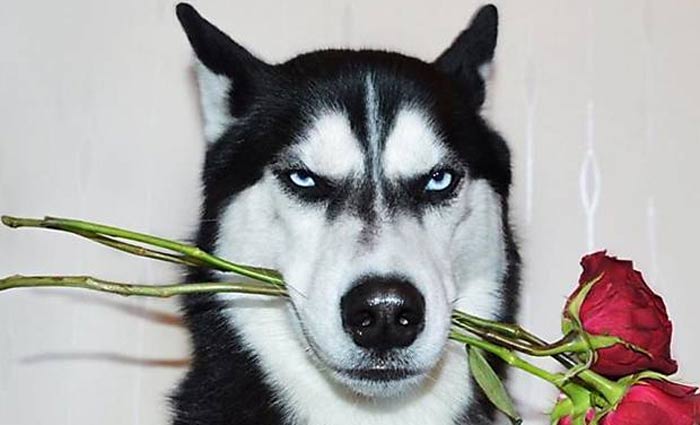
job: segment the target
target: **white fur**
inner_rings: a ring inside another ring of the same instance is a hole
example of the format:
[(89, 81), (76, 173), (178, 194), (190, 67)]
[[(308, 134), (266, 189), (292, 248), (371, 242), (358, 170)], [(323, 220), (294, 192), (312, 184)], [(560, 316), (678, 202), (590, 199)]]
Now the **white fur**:
[(194, 64), (197, 77), (200, 94), (200, 102), (203, 121), (204, 135), (206, 141), (210, 143), (217, 141), (233, 122), (229, 109), (228, 102), (228, 97), (232, 84), (230, 79), (225, 76), (214, 73), (198, 60)]
[(370, 170), (372, 179), (376, 184), (378, 182), (381, 168), (380, 151), (380, 143), (379, 136), (381, 129), (381, 123), (379, 115), (379, 101), (371, 74), (368, 74), (365, 79), (365, 87), (366, 93), (365, 102), (365, 106), (367, 118), (367, 127), (368, 138), (367, 142), (368, 150), (368, 154), (371, 159), (372, 169)]
[(342, 178), (354, 174), (362, 173), (364, 166), (363, 162), (364, 158), (361, 147), (351, 129), (347, 116), (339, 112), (333, 111), (328, 111), (321, 114), (303, 137), (301, 141), (293, 147), (293, 152), (303, 164), (316, 174), (329, 177)]
[(450, 261), (454, 268), (454, 274), (459, 278), (457, 301), (454, 307), (485, 318), (495, 318), (503, 298), (500, 289), (507, 270), (506, 248), (501, 219), (501, 206), (499, 198), (487, 182), (482, 180), (473, 182), (468, 189), (468, 217), (458, 226), (452, 237), (452, 257)]
[[(499, 289), (506, 265), (499, 198), (485, 181), (465, 181), (450, 206), (428, 211), (421, 223), (409, 214), (382, 220), (371, 246), (361, 243), (362, 221), (348, 214), (329, 222), (323, 209), (300, 204), (283, 191), (273, 174), (268, 171), (260, 181), (236, 196), (222, 216), (220, 233), (215, 253), (233, 261), (280, 269), (290, 289), (292, 304), (280, 299), (265, 299), (242, 295), (218, 295), (230, 304), (229, 314), (245, 342), (257, 355), (266, 380), (277, 390), (289, 417), (299, 424), (318, 425), (449, 425), (470, 400), (472, 392), (464, 350), (460, 345), (447, 341), (450, 312), (454, 306), (487, 318), (494, 316), (501, 298)], [(410, 278), (426, 298), (426, 327), (411, 347), (405, 349), (407, 361), (426, 371), (422, 378), (385, 388), (388, 393), (403, 394), (398, 397), (364, 397), (357, 394), (363, 383), (343, 381), (333, 369), (357, 366), (361, 360), (360, 350), (343, 330), (340, 312), (340, 299), (357, 277), (367, 272), (384, 273), (399, 272)], [(362, 154), (345, 118), (338, 114), (322, 114), (294, 150), (314, 172), (354, 175), (362, 169)], [(423, 114), (404, 110), (400, 114), (382, 157), (384, 175), (398, 176), (430, 169), (445, 159), (446, 151), (440, 144)]]
[(479, 66), (477, 70), (482, 80), (487, 81), (492, 77), (493, 73), (493, 69), (492, 62), (487, 62)]
[(385, 173), (389, 178), (412, 177), (430, 172), (432, 168), (447, 156), (445, 148), (439, 143), (439, 139), (430, 121), (423, 112), (415, 109), (402, 109), (397, 115), (394, 125), (386, 140), (383, 155), (383, 159)]

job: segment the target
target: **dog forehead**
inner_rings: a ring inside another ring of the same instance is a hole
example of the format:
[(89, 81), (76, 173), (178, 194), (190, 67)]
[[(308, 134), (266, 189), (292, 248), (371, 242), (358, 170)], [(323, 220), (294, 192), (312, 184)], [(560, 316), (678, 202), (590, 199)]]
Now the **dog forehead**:
[(296, 144), (292, 148), (302, 163), (311, 170), (318, 174), (331, 177), (345, 177), (352, 174), (362, 173), (364, 166), (364, 156), (362, 147), (351, 127), (350, 121), (346, 114), (340, 111), (329, 110), (321, 113), (312, 119), (311, 123), (303, 133)]
[(348, 178), (366, 178), (378, 187), (384, 179), (393, 180), (416, 177), (425, 174), (452, 157), (429, 108), (430, 103), (424, 101), (410, 88), (397, 90), (395, 80), (373, 71), (353, 76), (352, 90), (323, 91), (315, 94), (314, 99), (305, 109), (313, 112), (302, 118), (301, 130), (291, 147), (291, 153), (300, 164), (316, 174), (340, 180)]
[(431, 120), (426, 113), (416, 108), (403, 108), (396, 115), (394, 123), (385, 140), (382, 161), (384, 174), (389, 178), (408, 177), (424, 174), (429, 172), (437, 165), (444, 161), (449, 154), (440, 139)]

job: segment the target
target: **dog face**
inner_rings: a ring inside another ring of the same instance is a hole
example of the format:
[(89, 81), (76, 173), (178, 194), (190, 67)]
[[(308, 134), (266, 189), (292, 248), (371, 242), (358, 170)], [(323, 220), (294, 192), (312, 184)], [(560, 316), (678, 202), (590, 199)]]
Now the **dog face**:
[[(197, 14), (190, 6), (180, 5), (177, 13), (197, 56), (197, 69), (208, 150), (204, 174), (204, 209), (200, 241), (210, 250), (234, 261), (277, 269), (283, 274), (291, 296), (288, 320), (299, 346), (327, 377), (352, 391), (370, 397), (392, 397), (420, 386), (439, 362), (447, 340), (452, 309), (458, 307), (486, 317), (498, 316), (502, 308), (502, 283), (507, 270), (507, 198), (510, 181), (509, 156), (505, 143), (478, 115), (484, 99), (483, 71), (492, 58), (496, 40), (497, 15), (494, 7), (484, 7), (456, 40), (433, 64), (388, 52), (327, 50), (305, 54), (275, 66), (259, 60)], [(258, 341), (256, 351), (275, 350), (266, 341)], [(236, 326), (255, 326), (239, 315)]]

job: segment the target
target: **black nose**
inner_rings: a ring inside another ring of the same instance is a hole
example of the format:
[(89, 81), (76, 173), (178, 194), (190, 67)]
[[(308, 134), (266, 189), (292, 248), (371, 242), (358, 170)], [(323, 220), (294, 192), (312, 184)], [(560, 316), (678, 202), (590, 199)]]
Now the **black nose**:
[(353, 287), (341, 300), (341, 311), (344, 328), (352, 337), (355, 343), (361, 347), (378, 350), (406, 347), (412, 344), (424, 326), (425, 303), (424, 298), (414, 285), (402, 279), (393, 277), (366, 277), (361, 280), (359, 284)]

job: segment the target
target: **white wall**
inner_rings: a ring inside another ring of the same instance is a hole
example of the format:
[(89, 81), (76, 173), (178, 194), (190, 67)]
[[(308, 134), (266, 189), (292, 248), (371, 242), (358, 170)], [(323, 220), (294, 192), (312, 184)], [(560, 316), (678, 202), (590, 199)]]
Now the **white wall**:
[[(700, 285), (694, 272), (700, 229), (700, 198), (697, 194), (700, 128), (699, 85), (700, 2), (692, 0), (499, 1), (502, 23), (495, 70), (486, 113), (512, 144), (515, 167), (514, 217), (521, 236), (525, 262), (522, 322), (550, 339), (557, 334), (559, 309), (579, 274), (578, 259), (585, 252), (602, 247), (635, 260), (653, 286), (664, 295), (676, 326), (675, 353), (681, 364), (681, 377), (700, 383), (700, 342), (694, 329)], [(172, 0), (118, 1), (67, 0), (60, 2), (3, 1), (0, 27), (0, 213), (35, 216), (47, 214), (80, 217), (174, 237), (187, 237), (197, 215), (198, 169), (204, 154), (187, 42), (177, 24)], [(188, 345), (172, 302), (121, 299), (73, 291), (27, 290), (0, 294), (0, 425), (83, 424), (166, 424), (164, 396), (184, 370)], [(322, 1), (285, 2), (268, 0), (238, 1), (196, 1), (201, 11), (253, 51), (270, 60), (281, 60), (298, 52), (324, 46), (371, 46), (397, 49), (432, 60), (466, 24), (478, 1)], [(29, 230), (0, 230), (0, 273), (91, 273), (106, 278), (155, 283), (176, 279), (174, 269), (124, 256), (65, 235)], [(519, 378), (514, 386), (528, 424), (545, 423), (540, 414), (549, 406), (548, 386)]]

